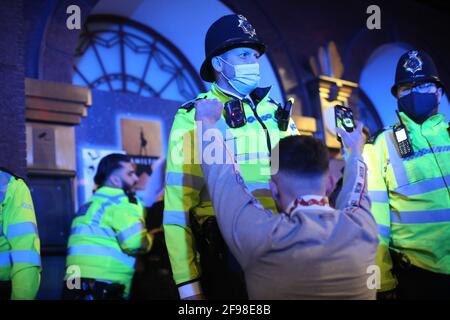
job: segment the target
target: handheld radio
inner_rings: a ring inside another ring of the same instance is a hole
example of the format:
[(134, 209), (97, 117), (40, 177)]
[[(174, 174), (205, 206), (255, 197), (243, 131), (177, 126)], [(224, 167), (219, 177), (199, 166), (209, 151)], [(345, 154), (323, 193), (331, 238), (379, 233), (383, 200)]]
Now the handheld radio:
[(284, 106), (279, 105), (278, 108), (275, 113), (275, 118), (277, 119), (278, 127), (280, 131), (286, 131), (288, 127), (291, 116), (292, 108), (293, 102), (294, 104), (294, 99), (290, 97)]
[(414, 153), (410, 140), (408, 133), (404, 124), (403, 123), (402, 119), (400, 117), (398, 110), (396, 110), (397, 115), (400, 121), (400, 124), (394, 126), (393, 130), (394, 132), (394, 136), (399, 149), (400, 155), (403, 158), (410, 156)]

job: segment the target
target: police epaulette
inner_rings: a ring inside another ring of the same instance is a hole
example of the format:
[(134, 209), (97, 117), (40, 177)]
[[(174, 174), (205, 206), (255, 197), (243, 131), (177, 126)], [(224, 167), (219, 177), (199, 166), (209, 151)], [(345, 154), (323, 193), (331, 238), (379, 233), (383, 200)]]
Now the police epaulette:
[(195, 105), (195, 101), (202, 99), (207, 99), (207, 98), (206, 94), (204, 97), (199, 97), (188, 101), (183, 104), (179, 109), (184, 109), (188, 111), (186, 112), (190, 112), (193, 108), (194, 110)]
[(182, 105), (179, 109), (184, 109), (188, 111), (186, 112), (190, 112), (195, 106), (195, 104), (194, 104), (197, 99), (192, 99), (194, 100), (190, 100)]
[(387, 126), (377, 131), (368, 139), (367, 143), (369, 144), (373, 144), (380, 135), (384, 132), (393, 128), (393, 126)]

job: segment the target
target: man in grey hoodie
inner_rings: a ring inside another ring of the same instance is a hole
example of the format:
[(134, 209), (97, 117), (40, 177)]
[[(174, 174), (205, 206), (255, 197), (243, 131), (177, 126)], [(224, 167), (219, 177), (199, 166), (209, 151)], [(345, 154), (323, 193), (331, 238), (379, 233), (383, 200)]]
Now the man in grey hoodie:
[[(370, 200), (367, 193), (367, 169), (361, 155), (365, 140), (360, 124), (353, 133), (340, 132), (349, 156), (345, 168), (343, 188), (336, 202), (336, 208), (331, 208), (325, 195), (328, 171), (328, 150), (321, 140), (305, 136), (296, 136), (285, 138), (273, 149), (271, 162), (272, 170), (270, 188), (280, 214), (265, 210), (247, 189), (234, 160), (236, 155), (227, 146), (231, 135), (225, 133), (226, 128), (220, 116), (224, 107), (218, 100), (198, 100), (196, 104), (197, 136), (199, 148), (202, 169), (221, 232), (229, 248), (244, 270), (248, 292), (250, 299), (375, 299), (376, 289), (379, 284), (379, 271), (374, 263), (378, 241), (377, 225), (370, 211)], [(223, 162), (217, 164), (217, 153), (212, 161), (207, 160), (207, 153), (211, 151), (211, 146), (224, 155)], [(211, 136), (216, 137), (209, 144), (204, 141)]]

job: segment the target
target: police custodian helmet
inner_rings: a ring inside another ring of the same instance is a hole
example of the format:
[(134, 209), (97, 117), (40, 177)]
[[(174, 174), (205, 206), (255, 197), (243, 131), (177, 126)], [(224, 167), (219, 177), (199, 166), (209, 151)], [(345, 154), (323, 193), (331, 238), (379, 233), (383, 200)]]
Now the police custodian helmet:
[(266, 46), (258, 39), (254, 28), (243, 15), (232, 14), (224, 16), (214, 22), (208, 30), (205, 39), (205, 59), (201, 67), (200, 73), (201, 77), (204, 81), (211, 82), (215, 80), (214, 70), (211, 64), (211, 59), (215, 56), (219, 55), (231, 49), (239, 47), (249, 47), (255, 49), (262, 55), (266, 51)]
[(433, 82), (439, 87), (443, 87), (443, 85), (439, 78), (436, 66), (430, 56), (423, 51), (411, 50), (401, 56), (397, 64), (395, 79), (395, 83), (391, 89), (391, 93), (397, 98), (397, 90), (399, 85), (406, 84), (413, 84), (427, 82)]

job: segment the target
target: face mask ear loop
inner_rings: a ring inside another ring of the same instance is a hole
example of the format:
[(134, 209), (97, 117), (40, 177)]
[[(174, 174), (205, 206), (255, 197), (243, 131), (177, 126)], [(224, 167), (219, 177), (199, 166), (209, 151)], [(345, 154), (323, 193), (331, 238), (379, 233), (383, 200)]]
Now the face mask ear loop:
[(230, 79), (222, 72), (219, 73), (230, 83)]
[(221, 60), (225, 63), (234, 68), (234, 65), (228, 62), (220, 56), (216, 56), (217, 58)]
[[(216, 56), (217, 58), (221, 60), (225, 63), (233, 67), (234, 70), (234, 65), (231, 64), (225, 60), (221, 57), (220, 56)], [(230, 80), (223, 72), (222, 70), (220, 73), (229, 83), (230, 81)]]
[[(227, 80), (228, 84), (238, 92), (240, 93), (240, 92), (233, 84), (230, 78), (229, 78), (222, 72), (219, 73)], [(231, 64), (219, 56), (216, 57), (220, 59), (223, 61), (223, 62), (231, 66), (235, 71), (234, 67), (235, 66)]]

